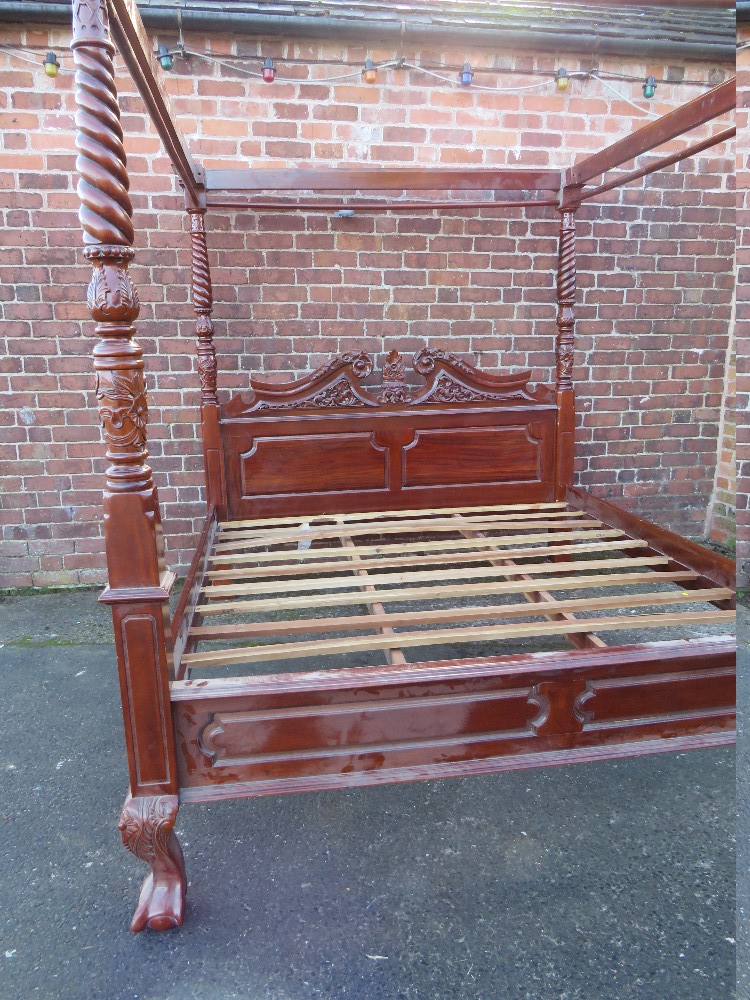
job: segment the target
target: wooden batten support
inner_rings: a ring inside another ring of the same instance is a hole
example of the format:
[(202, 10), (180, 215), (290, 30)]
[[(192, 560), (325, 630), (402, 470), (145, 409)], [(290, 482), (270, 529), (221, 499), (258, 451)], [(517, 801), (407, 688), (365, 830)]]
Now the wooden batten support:
[(211, 316), (213, 305), (212, 287), (205, 229), (205, 210), (189, 208), (192, 260), (191, 272), (193, 305), (196, 316), (197, 355), (201, 394), (201, 426), (208, 508), (215, 507), (219, 518), (226, 517), (226, 489), (223, 452), (220, 427), (220, 408), (217, 395), (217, 368), (215, 348), (213, 343), (214, 329)]
[(555, 467), (556, 500), (563, 500), (568, 486), (573, 483), (575, 443), (575, 396), (573, 382), (574, 341), (576, 278), (575, 223), (575, 207), (564, 207), (561, 211), (561, 221), (558, 256), (557, 289), (556, 389), (556, 400), (558, 408)]
[(105, 544), (109, 584), (100, 599), (112, 606), (132, 795), (136, 798), (175, 795), (178, 787), (169, 696), (170, 662), (167, 603), (174, 576), (166, 572), (158, 497), (147, 459), (147, 400), (142, 349), (135, 339), (135, 321), (139, 312), (139, 299), (127, 269), (134, 255), (132, 214), (113, 64), (114, 48), (110, 36), (106, 4), (81, 0), (73, 4), (73, 51), (75, 67), (77, 171), (84, 253), (94, 267), (87, 298), (99, 340), (93, 351), (99, 414), (109, 462), (103, 499)]

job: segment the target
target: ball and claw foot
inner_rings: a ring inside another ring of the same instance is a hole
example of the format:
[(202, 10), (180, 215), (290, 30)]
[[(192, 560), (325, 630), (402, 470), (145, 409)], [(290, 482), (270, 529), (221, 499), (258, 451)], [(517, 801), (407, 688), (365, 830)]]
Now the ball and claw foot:
[(130, 926), (131, 931), (139, 932), (147, 927), (158, 932), (182, 926), (185, 911), (186, 879), (182, 850), (173, 829), (179, 806), (177, 795), (127, 798), (118, 824), (125, 847), (150, 866), (151, 870), (142, 887), (138, 906)]

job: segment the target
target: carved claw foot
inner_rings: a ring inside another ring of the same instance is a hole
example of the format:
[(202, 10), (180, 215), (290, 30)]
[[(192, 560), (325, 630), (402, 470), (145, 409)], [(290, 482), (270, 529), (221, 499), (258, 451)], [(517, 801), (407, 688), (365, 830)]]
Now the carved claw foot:
[(139, 932), (148, 927), (153, 930), (162, 931), (181, 926), (184, 918), (186, 891), (186, 878), (182, 850), (173, 829), (178, 811), (178, 800), (176, 796), (156, 796), (152, 797), (129, 797), (126, 801), (118, 824), (124, 846), (139, 858), (150, 866), (151, 870), (142, 887), (138, 906), (130, 926), (131, 931)]

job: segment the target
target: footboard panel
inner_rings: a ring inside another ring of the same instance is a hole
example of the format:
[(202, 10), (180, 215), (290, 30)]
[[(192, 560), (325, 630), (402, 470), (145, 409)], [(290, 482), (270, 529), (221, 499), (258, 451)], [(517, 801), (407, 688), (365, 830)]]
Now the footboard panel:
[(196, 800), (412, 780), (586, 760), (732, 742), (734, 724), (734, 644), (731, 638), (687, 640), (605, 649), (520, 655), (476, 662), (470, 660), (225, 680), (175, 682), (172, 687), (182, 798)]

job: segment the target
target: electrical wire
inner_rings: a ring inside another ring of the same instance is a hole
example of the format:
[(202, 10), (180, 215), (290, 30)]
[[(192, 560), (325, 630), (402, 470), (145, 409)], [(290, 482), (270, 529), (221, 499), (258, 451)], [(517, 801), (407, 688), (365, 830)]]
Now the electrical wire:
[[(517, 88), (504, 88), (483, 86), (472, 83), (464, 89), (483, 91), (497, 93), (514, 93), (544, 88), (549, 86), (555, 82), (554, 78), (541, 81), (539, 83)], [(461, 86), (455, 80), (433, 71), (405, 61), (401, 61), (398, 65), (424, 74), (430, 76), (454, 86)]]
[(592, 71), (589, 75), (593, 79), (597, 80), (620, 99), (631, 105), (635, 109), (653, 119), (661, 117), (658, 113), (653, 112), (637, 104), (621, 93), (600, 76), (596, 71)]
[[(43, 67), (43, 61), (29, 57), (24, 54), (17, 51), (10, 47), (0, 43), (0, 51), (21, 61), (26, 62), (39, 68)], [(58, 73), (67, 72), (62, 67), (58, 65)]]

